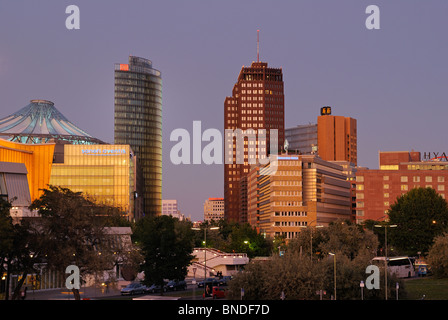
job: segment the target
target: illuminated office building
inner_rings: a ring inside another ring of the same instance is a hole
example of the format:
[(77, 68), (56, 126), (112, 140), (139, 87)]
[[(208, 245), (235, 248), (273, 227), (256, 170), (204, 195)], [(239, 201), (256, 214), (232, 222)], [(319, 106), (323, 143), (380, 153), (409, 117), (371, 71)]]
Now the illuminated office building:
[(224, 218), (224, 198), (209, 198), (205, 201), (204, 206), (204, 220), (207, 221), (218, 221)]
[(346, 161), (357, 165), (357, 120), (349, 117), (337, 116), (331, 115), (331, 107), (323, 107), (317, 121), (317, 129), (318, 155), (323, 159), (327, 161)]
[(115, 105), (114, 144), (130, 145), (138, 159), (142, 171), (144, 187), (143, 195), (144, 201), (144, 215), (160, 215), (162, 210), (162, 80), (160, 71), (153, 68), (150, 60), (130, 55), (128, 64), (115, 64)]
[(272, 238), (280, 236), (290, 239), (296, 237), (303, 227), (326, 226), (330, 223), (338, 220), (350, 219), (351, 211), (351, 201), (350, 184), (341, 166), (331, 162), (325, 161), (314, 155), (290, 155), (282, 154), (277, 157), (278, 161), (262, 166), (253, 166), (249, 172), (247, 185), (248, 201), (248, 222), (262, 234)]
[(120, 208), (123, 213), (131, 220), (139, 219), (142, 215), (140, 203), (136, 171), (136, 160), (131, 149), (128, 145), (69, 145), (63, 145), (63, 160), (59, 163), (53, 163), (51, 173), (50, 184), (68, 188), (75, 192), (81, 192), (93, 198), (96, 202)]
[[(250, 157), (255, 157), (259, 159), (272, 153), (277, 153), (283, 147), (284, 139), (284, 89), (282, 68), (269, 68), (267, 62), (252, 62), (250, 67), (242, 67), (232, 91), (232, 96), (225, 98), (224, 107), (224, 129), (235, 130), (240, 129), (244, 131), (251, 129), (257, 136), (263, 129), (266, 133), (266, 140), (264, 144), (260, 143), (259, 135), (256, 142), (246, 141), (244, 145), (244, 150), (238, 150), (235, 139), (230, 147), (232, 163), (227, 162), (224, 166), (224, 218), (230, 221), (247, 222), (246, 192), (242, 192), (247, 182), (244, 178), (249, 173), (250, 165)], [(277, 140), (273, 137), (273, 142), (277, 150), (270, 150), (271, 140), (270, 134), (272, 129), (277, 130)], [(239, 151), (244, 154), (244, 163), (238, 163)], [(227, 153), (224, 158), (230, 158)]]

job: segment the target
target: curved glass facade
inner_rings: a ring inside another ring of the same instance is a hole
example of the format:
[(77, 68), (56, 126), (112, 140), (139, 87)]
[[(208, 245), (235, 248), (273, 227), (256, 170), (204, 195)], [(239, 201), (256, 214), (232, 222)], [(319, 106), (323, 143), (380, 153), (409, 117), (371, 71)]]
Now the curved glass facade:
[(143, 179), (144, 215), (157, 215), (161, 213), (162, 189), (162, 84), (161, 73), (157, 70), (152, 68), (151, 60), (133, 56), (129, 56), (129, 64), (115, 64), (115, 102), (114, 125), (114, 144), (129, 144), (137, 157)]

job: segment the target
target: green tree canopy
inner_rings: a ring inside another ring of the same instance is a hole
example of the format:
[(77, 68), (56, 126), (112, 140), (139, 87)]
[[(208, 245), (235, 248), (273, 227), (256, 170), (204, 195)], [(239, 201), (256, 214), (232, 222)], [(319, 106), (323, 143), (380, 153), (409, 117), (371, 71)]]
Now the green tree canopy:
[(427, 257), (427, 261), (431, 267), (432, 271), (436, 277), (448, 277), (448, 233), (436, 237), (433, 244), (430, 249)]
[(164, 286), (164, 279), (175, 279), (180, 280), (184, 279), (188, 272), (188, 267), (192, 261), (193, 243), (193, 234), (191, 222), (181, 221), (170, 216), (161, 215), (155, 217), (147, 216), (141, 219), (137, 222), (133, 238), (141, 250), (144, 260), (141, 269), (144, 273), (144, 283), (148, 285), (155, 284)]
[[(107, 233), (107, 227), (113, 226), (117, 221), (121, 221), (121, 212), (116, 208), (98, 204), (89, 199), (79, 192), (74, 192), (69, 189), (55, 186), (51, 186), (43, 191), (42, 196), (33, 202), (29, 209), (38, 211), (40, 218), (35, 229), (39, 232), (38, 240), (40, 251), (45, 254), (46, 267), (65, 273), (65, 268), (70, 265), (76, 265), (80, 270), (81, 275), (92, 275), (113, 268), (116, 255), (115, 249), (110, 244), (110, 237)], [(76, 299), (80, 299), (79, 292), (76, 288), (72, 290)]]
[(401, 253), (409, 255), (415, 255), (419, 252), (426, 254), (433, 243), (435, 237), (442, 234), (447, 231), (448, 221), (448, 212), (447, 203), (433, 188), (415, 188), (397, 198), (396, 202), (391, 207), (389, 213), (389, 223), (397, 225), (388, 235), (391, 245), (394, 245)]

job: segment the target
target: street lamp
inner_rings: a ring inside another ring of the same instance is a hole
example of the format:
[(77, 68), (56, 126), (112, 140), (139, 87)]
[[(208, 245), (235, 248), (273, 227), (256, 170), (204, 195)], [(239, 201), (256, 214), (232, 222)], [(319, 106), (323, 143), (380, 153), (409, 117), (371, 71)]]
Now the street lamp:
[[(208, 227), (210, 228), (204, 227), (204, 241), (203, 241), (205, 249), (204, 250), (204, 295), (205, 297), (206, 287), (206, 280), (207, 276), (206, 265), (206, 252), (207, 248), (206, 245), (206, 241), (207, 229), (210, 230), (216, 230), (220, 228), (218, 227)], [(196, 230), (200, 231), (202, 229), (193, 227), (192, 230)]]
[[(313, 235), (313, 229), (311, 228), (310, 235), (310, 247), (311, 253), (310, 258), (312, 263), (313, 249), (313, 241), (312, 243)], [(300, 228), (306, 228), (311, 227), (311, 225), (312, 222), (316, 222), (317, 224), (317, 220), (314, 220), (310, 222), (310, 225), (304, 226), (300, 226)], [(323, 227), (322, 225), (316, 225), (315, 228), (318, 228)]]
[(387, 250), (387, 231), (388, 227), (390, 228), (394, 228), (398, 226), (396, 225), (389, 225), (385, 224), (387, 225), (374, 225), (374, 227), (384, 227), (385, 229), (385, 300), (389, 299), (388, 298), (387, 285), (387, 264), (387, 255), (388, 251)]
[(360, 282), (361, 294), (361, 300), (364, 300), (363, 295), (363, 291), (364, 285), (365, 287), (364, 281), (361, 280)]
[(334, 260), (334, 300), (336, 300), (336, 291), (337, 293), (336, 288), (336, 254), (331, 252), (328, 253), (333, 256)]

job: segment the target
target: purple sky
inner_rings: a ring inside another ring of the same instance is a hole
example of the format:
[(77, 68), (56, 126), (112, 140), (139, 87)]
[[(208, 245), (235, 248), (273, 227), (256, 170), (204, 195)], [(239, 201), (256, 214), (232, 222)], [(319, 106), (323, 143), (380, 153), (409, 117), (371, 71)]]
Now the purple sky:
[[(354, 117), (358, 122), (358, 165), (378, 168), (378, 151), (409, 150), (447, 152), (445, 124), (448, 115), (447, 30), (448, 0), (413, 1), (407, 0), (385, 1), (331, 0), (227, 1), (80, 1), (0, 1), (0, 117), (4, 117), (27, 105), (31, 99), (50, 99), (68, 119), (97, 138), (113, 143), (113, 117), (114, 63), (126, 63), (130, 54), (151, 59), (154, 67), (163, 73), (163, 199), (178, 199), (182, 212), (196, 220), (202, 219), (204, 199), (223, 196), (223, 165), (172, 165), (169, 158), (170, 149), (175, 143), (169, 141), (170, 132), (176, 128), (184, 128), (191, 132), (193, 120), (202, 120), (202, 128), (223, 128), (223, 105), (225, 97), (230, 95), (241, 67), (256, 60), (256, 31), (260, 28), (260, 60), (268, 62), (269, 66), (284, 68), (286, 127), (315, 122), (321, 106), (333, 106), (333, 114)], [(365, 9), (371, 3), (380, 7), (381, 30), (367, 30)], [(67, 30), (65, 8), (72, 4), (78, 5), (81, 13), (80, 30)]]

